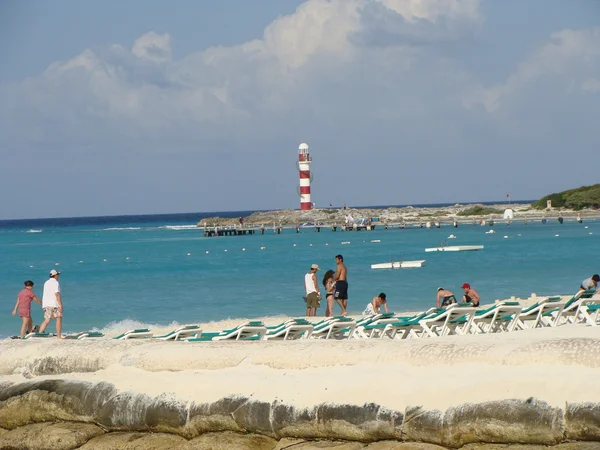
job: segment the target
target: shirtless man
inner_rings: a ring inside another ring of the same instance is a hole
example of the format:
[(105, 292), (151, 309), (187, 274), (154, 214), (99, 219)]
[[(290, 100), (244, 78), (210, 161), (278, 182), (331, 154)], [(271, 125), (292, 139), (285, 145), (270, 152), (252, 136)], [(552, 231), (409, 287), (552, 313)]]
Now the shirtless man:
[(388, 313), (388, 307), (386, 295), (385, 293), (380, 293), (378, 296), (374, 297), (372, 301), (368, 304), (366, 308), (363, 312), (363, 315), (367, 316), (372, 315), (379, 314), (379, 310), (382, 305), (386, 313)]
[(334, 275), (335, 287), (334, 298), (339, 305), (342, 309), (342, 314), (343, 316), (347, 315), (348, 287), (347, 278), (347, 270), (346, 266), (343, 261), (343, 256), (339, 254), (335, 256), (335, 259), (337, 267), (335, 277)]
[(464, 296), (462, 300), (465, 303), (470, 303), (473, 307), (478, 307), (480, 302), (480, 297), (476, 290), (472, 288), (471, 287), (469, 283), (465, 283), (461, 286), (464, 290)]
[(457, 301), (452, 291), (439, 287), (437, 293), (436, 304), (437, 308), (444, 308), (450, 305), (450, 304), (457, 303)]

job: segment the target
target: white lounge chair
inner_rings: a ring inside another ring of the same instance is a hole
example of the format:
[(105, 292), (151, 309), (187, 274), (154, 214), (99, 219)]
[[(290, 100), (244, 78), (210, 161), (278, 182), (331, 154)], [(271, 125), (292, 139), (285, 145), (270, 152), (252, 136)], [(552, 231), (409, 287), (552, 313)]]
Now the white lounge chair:
[(600, 294), (596, 294), (580, 306), (579, 317), (581, 317), (581, 322), (591, 326), (596, 326), (600, 325), (599, 321), (600, 317)]
[(541, 320), (544, 318), (544, 314), (550, 313), (552, 311), (559, 315), (561, 314), (566, 302), (562, 301), (560, 297), (542, 297), (534, 304), (522, 310), (517, 319), (515, 329), (519, 329), (523, 330), (528, 329), (533, 329), (538, 327), (549, 326), (550, 322), (546, 320)]
[(200, 337), (202, 330), (198, 325), (183, 325), (168, 333), (164, 335), (160, 336), (154, 336), (153, 339), (155, 339), (167, 341), (171, 340), (176, 341), (182, 340), (193, 337)]
[(446, 308), (442, 313), (419, 320), (419, 325), (423, 328), (423, 332), (420, 337), (434, 337), (447, 336), (453, 334), (468, 334), (470, 328), (477, 309), (471, 306), (461, 306), (467, 303), (454, 303)]
[(148, 329), (144, 328), (140, 329), (129, 330), (113, 338), (113, 339), (118, 340), (141, 339), (147, 338), (151, 338), (154, 334)]
[(51, 337), (51, 335), (50, 334), (46, 332), (42, 333), (38, 332), (33, 332), (26, 334), (23, 338), (23, 339), (27, 339), (46, 338)]
[(319, 339), (333, 339), (331, 338), (340, 339), (349, 338), (353, 335), (356, 323), (353, 319), (345, 317), (336, 317), (331, 320), (320, 322), (319, 324), (315, 325), (311, 337)]
[(418, 323), (421, 319), (442, 313), (445, 310), (436, 308), (430, 308), (429, 310), (413, 316), (396, 317), (378, 321), (374, 323), (369, 323), (365, 325), (357, 326), (353, 336), (364, 338), (381, 338), (388, 337), (392, 339), (399, 335), (401, 340), (410, 337), (418, 337), (414, 332), (418, 330), (422, 332), (422, 328)]
[(583, 307), (595, 304), (600, 303), (600, 298), (596, 299), (593, 298), (596, 293), (594, 290), (580, 290), (567, 301), (563, 309), (560, 313), (557, 311), (551, 311), (545, 314), (542, 319), (546, 325), (557, 326), (564, 323), (575, 323), (586, 322), (588, 317), (586, 316), (587, 308)]
[(94, 331), (86, 331), (63, 336), (65, 339), (78, 340), (95, 339), (97, 338), (104, 337), (104, 334), (102, 332)]
[(263, 322), (257, 321), (250, 321), (239, 325), (232, 329), (224, 330), (220, 332), (214, 332), (202, 333), (199, 337), (186, 339), (186, 342), (219, 341), (224, 340), (262, 340), (267, 332), (268, 331)]
[(304, 319), (296, 319), (291, 322), (286, 322), (276, 327), (268, 329), (268, 330), (264, 337), (265, 340), (292, 340), (301, 338), (306, 339), (310, 337), (314, 329), (313, 325)]
[(517, 302), (511, 302), (507, 301), (497, 303), (488, 309), (477, 311), (473, 319), (469, 332), (472, 334), (491, 333), (499, 331), (513, 331), (516, 326), (519, 316), (522, 310), (521, 305)]

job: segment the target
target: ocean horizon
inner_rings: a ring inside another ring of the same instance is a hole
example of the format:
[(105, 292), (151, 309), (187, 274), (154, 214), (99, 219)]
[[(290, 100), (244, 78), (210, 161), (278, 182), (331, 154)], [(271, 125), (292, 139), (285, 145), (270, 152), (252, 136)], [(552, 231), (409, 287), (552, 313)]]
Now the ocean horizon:
[[(258, 209), (254, 210), (236, 210), (203, 212), (165, 213), (103, 215), (95, 216), (66, 216), (39, 218), (0, 219), (0, 228), (18, 226), (36, 225), (61, 226), (126, 223), (132, 222), (153, 222), (163, 220), (188, 221), (197, 217), (197, 222), (207, 217), (219, 216), (225, 218), (245, 217), (253, 213), (258, 212), (281, 211), (286, 209)], [(510, 202), (504, 201), (464, 202), (441, 203), (362, 206), (348, 206), (348, 208), (359, 209), (370, 209), (403, 208), (411, 206), (417, 208), (439, 208), (453, 206), (457, 204), (464, 205), (473, 205), (480, 204), (484, 205), (513, 204), (519, 205), (532, 203), (537, 200), (511, 200)], [(321, 207), (320, 209), (339, 209), (343, 206)]]

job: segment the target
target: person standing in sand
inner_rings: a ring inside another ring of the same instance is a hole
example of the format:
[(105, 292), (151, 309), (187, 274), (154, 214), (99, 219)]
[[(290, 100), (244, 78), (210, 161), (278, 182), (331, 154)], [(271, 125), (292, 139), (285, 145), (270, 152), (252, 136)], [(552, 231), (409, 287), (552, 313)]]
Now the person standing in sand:
[(20, 332), (20, 337), (23, 338), (27, 334), (33, 331), (33, 322), (31, 316), (31, 302), (34, 301), (41, 305), (43, 303), (34, 295), (33, 290), (34, 282), (28, 280), (24, 282), (24, 288), (18, 294), (17, 300), (12, 315), (15, 316), (18, 309), (19, 315), (22, 319), (22, 324)]
[(316, 264), (312, 264), (309, 272), (305, 276), (306, 304), (306, 316), (311, 317), (316, 316), (316, 310), (320, 305), (321, 294), (320, 292), (316, 275), (317, 271), (321, 268)]
[(465, 303), (470, 303), (474, 307), (478, 307), (480, 302), (480, 297), (476, 290), (471, 287), (469, 283), (465, 283), (461, 286), (464, 290), (464, 295), (461, 301)]
[(367, 316), (372, 315), (379, 314), (379, 309), (383, 306), (386, 313), (388, 313), (388, 308), (386, 294), (381, 292), (378, 296), (374, 297), (372, 301), (368, 304), (366, 308), (363, 312), (363, 315)]
[(457, 303), (454, 293), (440, 286), (437, 291), (436, 304), (437, 308), (444, 308), (452, 304)]
[(58, 338), (62, 340), (62, 325), (63, 307), (59, 281), (60, 272), (52, 269), (49, 274), (49, 279), (44, 284), (42, 303), (45, 319), (40, 328), (40, 333), (44, 333), (46, 328), (50, 322), (52, 318), (56, 318), (56, 333)]
[(342, 309), (342, 314), (343, 316), (347, 315), (348, 290), (347, 275), (347, 268), (343, 261), (343, 256), (339, 254), (335, 256), (335, 261), (337, 266), (336, 273), (334, 277), (335, 284), (335, 288), (334, 297), (336, 301)]
[(333, 315), (334, 299), (335, 283), (334, 278), (335, 272), (332, 270), (328, 270), (325, 274), (322, 281), (324, 287), (326, 291), (326, 306), (325, 317), (329, 317)]

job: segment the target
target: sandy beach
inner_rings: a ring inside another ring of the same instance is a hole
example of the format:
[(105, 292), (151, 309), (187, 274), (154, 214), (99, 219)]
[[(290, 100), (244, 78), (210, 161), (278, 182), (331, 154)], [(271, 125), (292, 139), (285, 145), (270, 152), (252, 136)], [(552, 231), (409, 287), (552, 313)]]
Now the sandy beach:
[[(505, 333), (402, 340), (374, 339), (231, 342), (169, 342), (146, 340), (116, 341), (108, 337), (95, 340), (74, 341), (51, 339), (0, 341), (0, 428), (11, 429), (4, 436), (33, 423), (57, 420), (100, 424), (106, 431), (161, 431), (187, 439), (186, 445), (209, 431), (264, 435), (275, 442), (284, 439), (334, 439), (365, 443), (384, 440), (419, 441), (454, 449), (473, 442), (558, 444), (566, 440), (600, 440), (600, 425), (594, 417), (600, 406), (600, 390), (584, 388), (600, 376), (600, 335), (597, 328), (578, 324)], [(240, 320), (200, 324), (206, 332), (236, 325)], [(280, 323), (284, 317), (262, 318), (268, 324)], [(594, 422), (582, 428), (581, 420)], [(52, 397), (35, 395), (41, 390)], [(536, 298), (521, 300), (524, 306)]]

